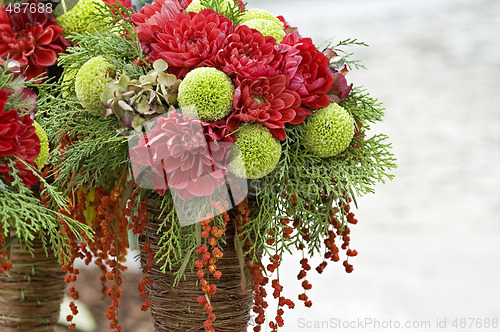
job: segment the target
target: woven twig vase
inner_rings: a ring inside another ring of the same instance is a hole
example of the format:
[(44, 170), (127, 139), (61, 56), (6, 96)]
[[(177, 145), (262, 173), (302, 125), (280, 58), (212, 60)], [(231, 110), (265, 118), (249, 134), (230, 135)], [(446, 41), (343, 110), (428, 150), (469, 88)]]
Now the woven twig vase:
[(58, 320), (60, 307), (64, 294), (65, 287), (64, 276), (57, 259), (51, 253), (47, 256), (40, 240), (35, 239), (32, 244), (34, 251), (34, 258), (27, 250), (16, 243), (10, 247), (10, 260), (13, 264), (12, 269), (0, 275), (0, 331), (5, 332), (48, 332), (53, 331)]
[[(157, 332), (174, 332), (205, 331), (203, 324), (207, 317), (204, 307), (196, 301), (199, 295), (203, 295), (195, 270), (191, 272), (189, 266), (185, 271), (186, 280), (182, 279), (174, 289), (173, 284), (175, 278), (174, 271), (160, 272), (160, 265), (154, 264), (148, 274), (153, 283), (148, 289), (151, 302), (150, 310), (154, 320), (154, 325)], [(213, 325), (214, 330), (218, 332), (246, 332), (250, 317), (250, 311), (253, 301), (253, 297), (250, 282), (250, 278), (246, 278), (246, 289), (242, 291), (241, 280), (241, 271), (234, 244), (234, 219), (228, 222), (226, 233), (226, 243), (223, 247), (223, 256), (217, 263), (217, 269), (222, 272), (222, 278), (216, 282), (217, 288), (216, 294), (210, 298), (213, 306), (213, 312), (217, 318)], [(147, 203), (148, 213), (148, 235), (151, 241), (151, 248), (154, 254), (159, 249), (157, 244), (161, 234), (156, 234), (160, 223), (159, 217), (160, 210), (153, 200)], [(144, 265), (147, 259), (142, 251), (141, 261)], [(144, 236), (141, 240), (141, 248), (144, 244)], [(216, 279), (211, 278), (211, 283)]]

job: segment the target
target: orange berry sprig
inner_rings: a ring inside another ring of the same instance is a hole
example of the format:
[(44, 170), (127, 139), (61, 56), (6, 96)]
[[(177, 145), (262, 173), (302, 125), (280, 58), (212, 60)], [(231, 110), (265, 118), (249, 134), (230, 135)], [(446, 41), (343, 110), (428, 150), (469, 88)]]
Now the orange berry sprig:
[[(283, 287), (279, 281), (279, 267), (281, 263), (282, 259), (278, 253), (278, 243), (274, 243), (275, 241), (272, 242), (275, 244), (275, 249), (276, 253), (274, 255), (271, 259), (271, 264), (268, 264), (267, 269), (270, 273), (274, 273), (276, 270), (276, 278), (272, 280), (273, 296), (276, 299), (278, 299), (278, 305), (275, 320), (270, 322), (269, 326), (272, 332), (277, 332), (279, 327), (284, 327), (284, 322), (283, 317), (285, 304), (290, 309), (294, 309), (295, 304), (292, 300), (287, 298), (282, 295)], [(282, 218), (280, 221), (281, 227), (276, 226), (270, 230), (269, 235), (274, 237), (278, 232), (282, 231), (283, 235), (283, 239), (290, 239), (294, 229), (288, 225), (290, 221), (289, 218)], [(269, 240), (267, 243), (269, 244)]]
[(140, 296), (145, 299), (141, 305), (141, 311), (147, 311), (151, 305), (151, 301), (149, 299), (149, 295), (147, 287), (152, 285), (153, 281), (149, 276), (149, 272), (151, 269), (154, 262), (154, 256), (153, 252), (151, 248), (151, 242), (149, 238), (145, 241), (142, 251), (146, 254), (147, 259), (146, 263), (143, 267), (143, 279), (139, 283), (138, 288), (140, 292)]
[[(142, 249), (142, 250), (147, 258), (146, 262), (142, 268), (143, 270), (143, 279), (138, 284), (140, 295), (144, 300), (141, 305), (141, 310), (146, 311), (150, 308), (151, 302), (149, 299), (148, 286), (151, 286), (153, 282), (149, 276), (149, 272), (151, 269), (154, 262), (154, 254), (151, 248), (151, 240), (146, 235), (146, 240)], [(139, 201), (137, 207), (137, 213), (133, 213), (132, 209), (134, 204), (132, 198), (127, 204), (126, 215), (130, 216), (130, 221), (129, 230), (130, 228), (135, 235), (146, 234), (148, 225), (146, 203), (146, 197), (143, 196)]]
[[(252, 290), (254, 294), (254, 301), (253, 312), (258, 315), (255, 319), (256, 326), (253, 327), (254, 332), (260, 332), (265, 321), (265, 311), (269, 305), (266, 300), (267, 293), (265, 286), (269, 282), (268, 278), (264, 276), (264, 271), (263, 267), (260, 263), (253, 261), (254, 251), (252, 250), (247, 254), (246, 261), (246, 265), (252, 279)], [(249, 247), (253, 245), (253, 241), (250, 239), (246, 239), (244, 234), (244, 228), (250, 221), (250, 211), (247, 199), (244, 199), (238, 206), (238, 210), (239, 214), (236, 218), (236, 225), (237, 235), (239, 238), (240, 242), (245, 244)]]
[[(216, 316), (213, 312), (213, 307), (210, 302), (210, 297), (216, 293), (217, 287), (215, 284), (211, 284), (208, 280), (211, 274), (218, 281), (222, 276), (221, 271), (217, 270), (216, 262), (223, 257), (223, 252), (220, 250), (218, 241), (225, 233), (227, 224), (230, 218), (227, 212), (222, 212), (223, 224), (220, 229), (215, 225), (209, 225), (214, 222), (214, 218), (209, 216), (205, 219), (201, 221), (202, 230), (201, 237), (205, 242), (196, 249), (196, 254), (201, 257), (195, 261), (195, 266), (202, 290), (204, 295), (198, 297), (197, 302), (204, 305), (204, 308), (208, 315), (207, 319), (203, 325), (206, 332), (213, 332), (215, 331), (212, 325), (216, 321)], [(218, 202), (212, 202), (213, 205), (221, 211), (225, 211), (224, 207), (220, 206)], [(205, 267), (208, 271), (208, 273), (205, 272)]]
[(283, 287), (279, 282), (279, 266), (281, 262), (281, 259), (279, 255), (275, 254), (272, 260), (274, 264), (269, 264), (272, 266), (268, 266), (268, 271), (272, 272), (276, 269), (277, 274), (276, 278), (272, 280), (273, 293), (273, 297), (278, 300), (278, 306), (275, 321), (272, 321), (268, 324), (272, 332), (277, 332), (279, 327), (283, 327), (284, 323), (283, 316), (284, 312), (283, 308), (287, 305), (289, 309), (293, 309), (295, 306), (294, 302), (290, 299), (287, 298), (282, 295)]
[[(71, 236), (71, 232), (65, 229), (68, 239), (68, 243), (72, 249), (70, 261), (61, 268), (69, 274), (64, 278), (67, 283), (75, 283), (79, 270), (74, 267), (74, 261), (78, 258), (83, 259), (85, 264), (90, 264), (93, 258), (95, 264), (102, 270), (101, 280), (103, 293), (111, 297), (111, 303), (107, 310), (107, 317), (110, 321), (110, 327), (117, 332), (121, 332), (122, 328), (118, 324), (117, 311), (121, 298), (121, 291), (120, 287), (123, 281), (121, 274), (126, 267), (122, 264), (125, 260), (128, 244), (127, 234), (128, 226), (126, 203), (131, 197), (129, 190), (131, 185), (127, 180), (127, 174), (125, 174), (116, 181), (115, 188), (110, 192), (101, 188), (90, 188), (86, 186), (76, 187), (71, 190), (68, 208), (69, 216), (78, 221), (90, 225), (94, 233), (94, 238), (91, 242), (85, 237), (88, 247), (83, 243), (77, 243), (76, 238)], [(60, 135), (60, 144), (58, 148), (62, 156), (75, 139), (66, 135)], [(73, 316), (79, 313), (73, 300), (69, 305), (73, 315), (66, 317), (70, 323), (69, 328), (74, 330)], [(73, 285), (70, 289), (70, 295), (74, 301), (80, 296)], [(58, 178), (58, 167), (57, 164), (54, 168), (54, 179)], [(78, 175), (74, 171), (67, 183), (73, 183), (72, 179)], [(111, 287), (106, 286), (109, 281), (114, 283)], [(128, 187), (124, 188), (123, 183), (127, 183)]]
[[(65, 280), (69, 283), (74, 283), (79, 271), (73, 267), (75, 258), (83, 258), (86, 265), (90, 264), (92, 260), (102, 271), (101, 281), (103, 294), (107, 295), (112, 300), (107, 310), (106, 316), (110, 322), (110, 328), (117, 332), (121, 332), (122, 328), (118, 324), (118, 309), (122, 295), (121, 285), (123, 281), (121, 274), (127, 268), (123, 265), (128, 245), (127, 233), (128, 229), (127, 210), (122, 208), (124, 200), (130, 197), (122, 197), (123, 185), (118, 181), (114, 189), (110, 193), (101, 188), (92, 188), (94, 200), (88, 200), (90, 189), (79, 189), (73, 191), (72, 204), (69, 209), (73, 218), (83, 223), (88, 223), (94, 232), (94, 241), (89, 241), (87, 246), (82, 243), (78, 244), (74, 241), (72, 247), (76, 249), (72, 255), (73, 261), (69, 264), (63, 266), (63, 270), (68, 273)], [(73, 317), (77, 312), (73, 302), (71, 308), (73, 315), (68, 315), (67, 319), (70, 323), (70, 329), (75, 327), (72, 321)], [(79, 294), (73, 286), (70, 290), (70, 294), (75, 301)], [(89, 214), (93, 216), (92, 220), (87, 220)], [(108, 286), (109, 281), (114, 284)]]
[[(13, 265), (12, 263), (7, 260), (8, 256), (8, 251), (9, 250), (5, 249), (1, 251), (0, 252), (0, 273), (3, 273), (8, 271), (12, 269)], [(2, 248), (6, 248), (5, 234), (1, 232), (0, 237), (0, 251)]]
[(302, 268), (297, 277), (298, 280), (304, 279), (302, 282), (302, 286), (304, 290), (304, 292), (300, 294), (299, 293), (298, 299), (304, 302), (305, 307), (311, 307), (312, 305), (312, 301), (308, 299), (308, 297), (306, 293), (306, 291), (311, 289), (313, 287), (312, 286), (307, 279), (305, 279), (307, 275), (307, 271), (311, 270), (311, 266), (308, 263), (308, 259), (304, 257), (304, 251), (303, 253), (303, 257), (300, 262)]

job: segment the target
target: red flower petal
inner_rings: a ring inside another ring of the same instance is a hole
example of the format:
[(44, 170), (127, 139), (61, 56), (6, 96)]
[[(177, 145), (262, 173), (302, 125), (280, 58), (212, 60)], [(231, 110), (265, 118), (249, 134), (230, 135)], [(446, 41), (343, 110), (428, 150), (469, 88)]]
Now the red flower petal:
[(40, 46), (35, 51), (33, 55), (35, 63), (36, 63), (41, 66), (50, 66), (55, 63), (55, 59), (57, 58), (57, 54), (54, 50), (50, 49)]

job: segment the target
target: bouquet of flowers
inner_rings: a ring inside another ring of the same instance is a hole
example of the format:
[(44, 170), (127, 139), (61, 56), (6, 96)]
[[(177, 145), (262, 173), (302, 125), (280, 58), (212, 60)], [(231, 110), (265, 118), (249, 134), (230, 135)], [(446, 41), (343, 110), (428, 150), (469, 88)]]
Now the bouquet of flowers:
[[(324, 260), (316, 269), (320, 274), (330, 261), (338, 262), (344, 250), (343, 266), (348, 273), (353, 271), (350, 259), (358, 254), (350, 245), (349, 226), (357, 223), (350, 204), (356, 205), (356, 196), (372, 192), (374, 183), (392, 178), (390, 171), (397, 166), (384, 134), (369, 135), (370, 124), (382, 120), (383, 107), (363, 89), (347, 82), (347, 71), (360, 66), (342, 48), (364, 44), (352, 39), (316, 45), (281, 17), (259, 9), (247, 9), (243, 2), (230, 0), (158, 0), (136, 12), (123, 3), (106, 3), (100, 0), (82, 0), (65, 16), (78, 15), (80, 22), (66, 21), (91, 30), (75, 32), (67, 37), (75, 44), (57, 59), (64, 70), (62, 81), (40, 94), (40, 110), (51, 141), (59, 147), (52, 155), (55, 181), (71, 199), (69, 208), (75, 218), (92, 227), (96, 240), (87, 247), (75, 243), (74, 258), (84, 257), (87, 264), (94, 260), (103, 270), (103, 291), (113, 299), (107, 313), (111, 328), (121, 331), (115, 314), (121, 298), (120, 286), (126, 249), (141, 246), (144, 278), (139, 287), (145, 299), (142, 310), (151, 307), (157, 331), (200, 329), (211, 331), (245, 330), (249, 317), (249, 302), (253, 302), (257, 332), (266, 321), (266, 284), (272, 285), (272, 295), (279, 303), (275, 318), (268, 323), (273, 331), (283, 326), (283, 309), (295, 307), (294, 299), (286, 297), (278, 273), (284, 252), (296, 250), (302, 253), (298, 278), (304, 290), (297, 298), (309, 308), (312, 304), (306, 293), (312, 286), (306, 278), (311, 269), (307, 257), (323, 254)], [(77, 278), (70, 265), (66, 265), (71, 281)]]
[(61, 264), (68, 263), (73, 252), (71, 238), (77, 241), (91, 238), (89, 227), (70, 218), (66, 199), (46, 179), (48, 169), (44, 167), (49, 154), (48, 138), (40, 125), (35, 121), (38, 84), (42, 83), (50, 75), (49, 68), (53, 68), (58, 54), (64, 51), (69, 44), (62, 35), (62, 28), (58, 26), (52, 14), (52, 5), (30, 0), (22, 3), (1, 3), (0, 8), (0, 227), (2, 231), (0, 235), (0, 324), (2, 331), (47, 331), (53, 328), (58, 319), (65, 286)]
[(48, 139), (42, 127), (32, 119), (36, 105), (36, 95), (25, 86), (32, 85), (33, 80), (24, 81), (18, 76), (20, 63), (8, 58), (0, 64), (0, 253), (0, 324), (2, 331), (25, 329), (36, 331), (41, 328), (46, 330), (49, 325), (54, 326), (57, 320), (64, 290), (63, 274), (58, 263), (64, 264), (70, 260), (72, 249), (68, 238), (82, 239), (91, 237), (88, 228), (69, 217), (66, 209), (68, 201), (48, 183), (41, 172), (46, 162), (49, 152)]

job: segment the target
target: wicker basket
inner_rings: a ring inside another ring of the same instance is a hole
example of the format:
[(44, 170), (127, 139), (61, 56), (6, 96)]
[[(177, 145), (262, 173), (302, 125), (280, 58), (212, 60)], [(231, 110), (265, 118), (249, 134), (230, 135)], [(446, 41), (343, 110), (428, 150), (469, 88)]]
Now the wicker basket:
[(57, 259), (51, 253), (47, 256), (40, 240), (35, 239), (32, 244), (34, 252), (34, 258), (28, 251), (17, 243), (10, 247), (10, 260), (13, 264), (12, 269), (0, 275), (0, 331), (5, 332), (15, 331), (36, 332), (46, 332), (53, 331), (59, 317), (60, 306), (64, 296), (65, 285), (63, 273)]
[[(185, 270), (186, 280), (182, 279), (176, 287), (172, 286), (175, 278), (174, 271), (161, 272), (159, 265), (154, 264), (148, 274), (153, 283), (148, 289), (151, 302), (150, 310), (154, 320), (154, 325), (157, 332), (172, 332), (205, 331), (203, 324), (207, 316), (203, 306), (196, 301), (197, 297), (203, 294), (196, 275), (196, 271), (191, 272), (189, 268)], [(210, 298), (214, 309), (213, 312), (217, 318), (212, 327), (218, 332), (243, 332), (247, 331), (253, 299), (249, 278), (247, 278), (246, 289), (242, 291), (241, 278), (241, 271), (234, 244), (234, 236), (235, 232), (234, 221), (230, 220), (227, 225), (226, 238), (226, 245), (222, 247), (224, 255), (217, 263), (217, 269), (222, 272), (222, 278), (216, 282), (217, 292)], [(156, 234), (160, 221), (157, 217), (161, 214), (158, 206), (153, 200), (147, 203), (148, 213), (148, 232), (153, 253), (156, 253), (159, 248), (153, 244), (158, 243), (160, 235)], [(146, 259), (143, 254), (140, 261), (145, 265)], [(144, 246), (144, 236), (141, 240), (141, 246)]]

